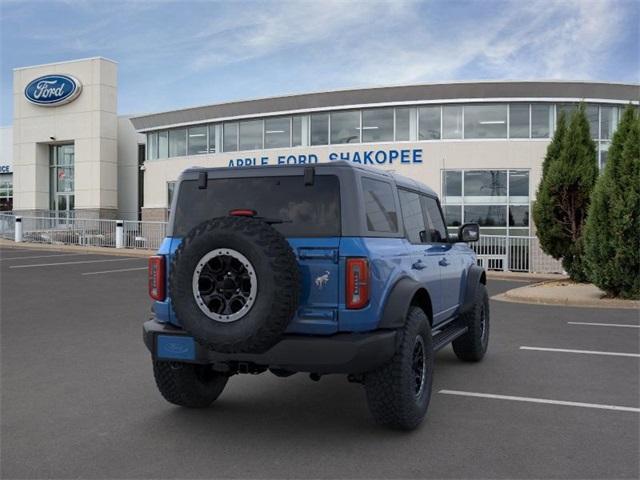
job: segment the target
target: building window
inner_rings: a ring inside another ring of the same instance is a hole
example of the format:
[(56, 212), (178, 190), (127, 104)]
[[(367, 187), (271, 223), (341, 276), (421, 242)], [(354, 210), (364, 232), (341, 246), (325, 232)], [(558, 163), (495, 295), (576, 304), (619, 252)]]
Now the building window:
[(217, 150), (216, 145), (216, 130), (217, 126), (216, 124), (212, 124), (208, 126), (208, 149), (209, 153), (216, 153)]
[(529, 171), (509, 171), (509, 201), (520, 203), (529, 201)]
[(585, 109), (585, 113), (589, 124), (591, 136), (592, 139), (598, 139), (599, 135), (599, 109), (598, 105), (588, 104)]
[(315, 114), (311, 115), (310, 119), (311, 125), (310, 129), (311, 137), (311, 145), (328, 145), (328, 127), (329, 115), (324, 113), (322, 114)]
[(206, 154), (208, 150), (208, 139), (207, 141), (208, 130), (207, 126), (200, 126), (196, 127), (192, 127), (188, 129), (188, 155)]
[(410, 141), (410, 126), (411, 108), (395, 108), (395, 141)]
[(464, 213), (465, 223), (477, 223), (482, 227), (506, 227), (506, 206), (500, 205), (464, 205)]
[(531, 138), (549, 138), (553, 123), (553, 110), (550, 105), (544, 104), (531, 104)]
[(0, 211), (11, 211), (13, 208), (13, 173), (4, 173), (0, 175)]
[(169, 131), (169, 157), (185, 156), (187, 149), (187, 144), (186, 137), (187, 131), (184, 127), (180, 129), (174, 129)]
[(618, 108), (610, 106), (600, 106), (600, 139), (606, 140), (611, 139), (616, 128), (618, 121)]
[(368, 178), (362, 178), (362, 185), (365, 204), (365, 212), (368, 231), (377, 232), (390, 233), (398, 231), (397, 216), (393, 192), (390, 184), (383, 181), (375, 180)]
[(176, 182), (174, 181), (171, 181), (167, 182), (167, 204), (168, 208), (171, 208), (174, 195)]
[(75, 149), (73, 144), (55, 145), (50, 146), (50, 209), (57, 212), (63, 217), (70, 216), (70, 211), (74, 210), (74, 204), (75, 200), (74, 191)]
[(439, 140), (441, 136), (441, 106), (430, 106), (428, 107), (423, 107), (418, 109), (419, 115), (419, 119), (418, 140)]
[(464, 138), (473, 139), (496, 139), (507, 138), (507, 104), (493, 104), (491, 105), (470, 105), (464, 107)]
[(443, 188), (444, 196), (449, 199), (458, 198), (458, 199), (462, 197), (462, 171), (445, 171), (443, 175)]
[(517, 139), (520, 138), (529, 138), (530, 134), (529, 129), (529, 104), (509, 104), (509, 137)]
[(493, 202), (497, 202), (506, 203), (507, 193), (507, 170), (473, 170), (464, 172), (464, 193), (465, 201), (476, 203)]
[(513, 205), (509, 207), (509, 227), (529, 227), (529, 207), (521, 205)]
[(147, 133), (147, 160), (156, 160), (158, 157), (158, 132)]
[(393, 141), (394, 137), (394, 108), (377, 108), (375, 109), (366, 109), (362, 111), (362, 142), (366, 143), (375, 142), (382, 142)]
[(463, 113), (463, 106), (446, 106), (442, 107), (442, 139), (461, 139), (462, 135), (463, 121), (462, 123)]
[(330, 114), (330, 129), (331, 133), (330, 142), (332, 144), (360, 143), (360, 111), (342, 111), (340, 112), (334, 112)]
[(285, 148), (291, 146), (291, 117), (281, 117), (279, 118), (269, 118), (265, 119), (265, 148)]
[(292, 119), (292, 128), (291, 143), (293, 147), (300, 146), (302, 145), (302, 129), (303, 121), (302, 116), (293, 116)]
[(234, 152), (238, 150), (238, 122), (230, 122), (228, 123), (224, 123), (223, 128), (223, 152)]
[(572, 115), (576, 112), (578, 107), (577, 104), (561, 103), (556, 105), (556, 108), (558, 116), (559, 117), (561, 113), (564, 113), (567, 124), (569, 123)]
[(442, 175), (444, 208), (447, 226), (451, 228), (456, 228), (465, 223), (475, 222), (480, 224), (484, 235), (500, 235), (523, 236), (529, 235), (529, 217), (530, 213), (529, 190), (529, 170), (443, 170)]
[(159, 131), (158, 134), (158, 159), (164, 159), (168, 158), (169, 152), (168, 148), (169, 142), (168, 135), (168, 131)]
[(257, 150), (263, 148), (263, 120), (251, 120), (249, 121), (241, 121), (239, 124), (239, 150)]

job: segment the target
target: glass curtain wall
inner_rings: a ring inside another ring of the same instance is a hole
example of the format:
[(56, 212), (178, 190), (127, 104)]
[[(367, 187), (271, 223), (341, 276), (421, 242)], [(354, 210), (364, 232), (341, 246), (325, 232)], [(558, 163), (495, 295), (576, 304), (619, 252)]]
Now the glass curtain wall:
[(13, 173), (4, 173), (0, 175), (0, 211), (11, 211), (13, 208)]
[(64, 145), (50, 145), (50, 210), (55, 211), (58, 217), (63, 219), (72, 217), (75, 208), (74, 177), (75, 151), (74, 144), (68, 144)]
[[(313, 113), (306, 115), (282, 116), (202, 125), (151, 132), (147, 133), (147, 161), (187, 155), (290, 147), (409, 141), (531, 139), (549, 139), (553, 133), (556, 119), (561, 111), (570, 116), (577, 108), (577, 103), (506, 103), (429, 105), (416, 107), (383, 107)], [(586, 110), (592, 137), (598, 144), (600, 167), (604, 166), (610, 141), (619, 120), (621, 108), (615, 105), (586, 104)], [(215, 143), (222, 141), (222, 148)]]
[(460, 225), (471, 222), (480, 224), (482, 234), (491, 235), (527, 236), (530, 232), (530, 205), (529, 170), (443, 170), (442, 175), (443, 202), (447, 224), (451, 232), (455, 232)]

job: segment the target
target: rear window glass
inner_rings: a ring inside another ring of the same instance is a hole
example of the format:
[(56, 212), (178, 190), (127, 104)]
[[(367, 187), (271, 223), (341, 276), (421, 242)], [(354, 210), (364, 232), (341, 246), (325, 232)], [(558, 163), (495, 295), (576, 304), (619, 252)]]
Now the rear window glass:
[(398, 231), (398, 224), (394, 198), (392, 189), (389, 183), (368, 178), (362, 178), (362, 184), (365, 206), (365, 212), (368, 231), (374, 232), (391, 233)]
[(230, 210), (239, 209), (254, 209), (259, 217), (281, 220), (285, 223), (276, 223), (272, 226), (286, 237), (306, 237), (339, 236), (341, 231), (340, 224), (340, 208), (339, 179), (333, 175), (316, 175), (313, 184), (305, 186), (303, 176), (273, 176), (254, 178), (241, 178), (209, 179), (207, 189), (199, 189), (197, 180), (185, 181), (180, 185), (174, 219), (173, 236), (185, 236), (195, 226), (209, 219), (228, 215)]

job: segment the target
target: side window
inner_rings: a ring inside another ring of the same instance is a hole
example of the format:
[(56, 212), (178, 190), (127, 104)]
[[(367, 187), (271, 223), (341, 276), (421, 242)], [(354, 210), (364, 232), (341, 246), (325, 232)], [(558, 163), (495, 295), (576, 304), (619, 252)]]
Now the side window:
[(413, 244), (422, 243), (426, 240), (425, 233), (427, 229), (425, 225), (425, 220), (419, 194), (402, 189), (398, 189), (403, 220), (408, 240)]
[(362, 186), (365, 205), (365, 210), (367, 226), (368, 230), (373, 232), (390, 233), (394, 233), (398, 231), (397, 215), (395, 205), (392, 188), (390, 184), (383, 181), (374, 180), (369, 178), (362, 178)]
[(426, 213), (428, 226), (428, 241), (434, 243), (446, 242), (448, 239), (447, 231), (445, 225), (440, 209), (437, 202), (433, 197), (421, 196), (421, 200), (423, 205), (423, 209)]

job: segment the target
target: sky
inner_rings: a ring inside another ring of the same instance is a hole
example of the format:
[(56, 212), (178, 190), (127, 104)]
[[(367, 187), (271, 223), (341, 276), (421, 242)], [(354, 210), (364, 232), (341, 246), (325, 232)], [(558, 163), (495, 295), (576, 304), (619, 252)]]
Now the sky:
[(119, 76), (118, 113), (140, 114), (236, 100), (358, 87), (473, 80), (519, 80), (544, 79), (640, 82), (640, 0), (478, 0), (390, 1), (300, 0), (296, 1), (130, 0), (0, 0), (0, 125), (12, 124), (12, 68), (102, 55), (118, 62)]

